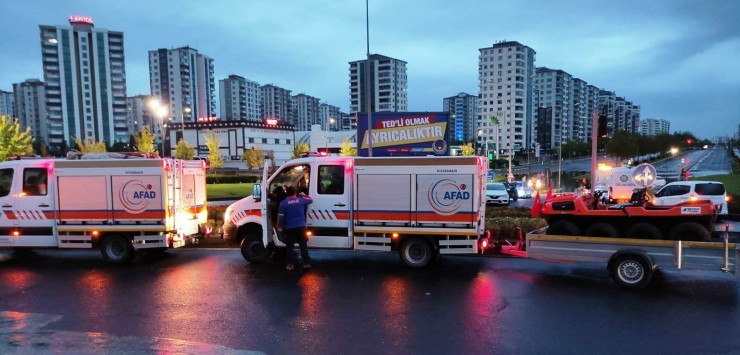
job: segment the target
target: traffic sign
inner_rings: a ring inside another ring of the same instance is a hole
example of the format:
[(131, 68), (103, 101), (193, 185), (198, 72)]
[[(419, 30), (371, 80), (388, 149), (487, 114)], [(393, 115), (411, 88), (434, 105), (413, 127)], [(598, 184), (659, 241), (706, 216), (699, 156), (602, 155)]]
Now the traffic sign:
[(647, 163), (643, 163), (635, 168), (632, 177), (633, 182), (639, 187), (643, 188), (651, 186), (655, 183), (657, 174), (656, 169), (652, 165)]

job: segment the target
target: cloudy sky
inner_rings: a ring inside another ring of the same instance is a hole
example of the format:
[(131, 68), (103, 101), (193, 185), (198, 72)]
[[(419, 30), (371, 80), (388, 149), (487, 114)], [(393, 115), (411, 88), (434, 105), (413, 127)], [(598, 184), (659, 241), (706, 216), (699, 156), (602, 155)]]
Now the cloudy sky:
[[(671, 121), (671, 130), (691, 131), (703, 139), (735, 133), (740, 123), (740, 0), (678, 0), (624, 1), (580, 0), (561, 1), (539, 0), (455, 0), (370, 0), (370, 51), (407, 61), (409, 111), (441, 111), (443, 98), (462, 92), (477, 94), (478, 50), (500, 40), (514, 40), (529, 46), (537, 52), (535, 65), (563, 70), (598, 87), (610, 90), (641, 106), (643, 118), (664, 118)], [(66, 25), (69, 15), (92, 16), (97, 27), (124, 32), (128, 95), (149, 94), (147, 55), (148, 50), (189, 45), (214, 59), (217, 80), (234, 73), (263, 84), (272, 83), (299, 93), (305, 93), (349, 111), (349, 62), (365, 58), (365, 3), (361, 0), (240, 0), (180, 1), (34, 0), (22, 1), (0, 0), (4, 20), (0, 21), (0, 89), (10, 91), (13, 83), (30, 78), (43, 78), (38, 25)]]

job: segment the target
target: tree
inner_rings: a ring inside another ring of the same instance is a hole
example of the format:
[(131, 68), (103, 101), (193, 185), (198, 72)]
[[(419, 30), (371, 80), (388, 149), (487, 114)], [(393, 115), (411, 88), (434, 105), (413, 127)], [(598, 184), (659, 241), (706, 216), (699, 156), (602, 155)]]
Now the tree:
[(34, 154), (46, 157), (50, 155), (49, 153), (49, 149), (45, 142), (41, 140), (35, 140), (32, 145), (34, 153)]
[(252, 147), (243, 151), (242, 160), (246, 162), (248, 169), (251, 170), (256, 167), (258, 168), (264, 165), (265, 158), (262, 149), (254, 147)]
[(191, 160), (195, 154), (195, 149), (192, 145), (191, 147), (182, 137), (178, 142), (176, 146), (175, 157), (179, 159)]
[(148, 127), (143, 127), (139, 134), (134, 135), (134, 147), (138, 152), (147, 154), (155, 152), (154, 142), (155, 136)]
[(6, 161), (10, 156), (17, 155), (24, 155), (33, 154), (33, 144), (34, 140), (31, 136), (29, 127), (22, 131), (18, 120), (14, 120), (8, 116), (0, 116), (0, 161)]
[(637, 143), (630, 134), (622, 130), (618, 130), (614, 135), (606, 146), (606, 153), (613, 156), (619, 161), (625, 158), (636, 156), (638, 153), (638, 147)]
[(340, 156), (356, 156), (357, 154), (357, 150), (353, 143), (348, 139), (344, 139), (341, 146), (340, 151)]
[(221, 140), (219, 134), (212, 130), (207, 130), (204, 135), (204, 137), (209, 154), (208, 154), (210, 165), (212, 169), (217, 169), (222, 167), (224, 163), (224, 160), (220, 152), (220, 146)]
[(80, 153), (86, 154), (87, 153), (105, 153), (107, 150), (106, 143), (103, 141), (96, 142), (94, 139), (87, 139), (83, 142), (80, 138), (76, 137), (74, 139)]
[(467, 143), (460, 146), (462, 156), (470, 156), (475, 155), (475, 149), (472, 145), (472, 143)]
[(298, 143), (293, 147), (291, 158), (295, 159), (299, 157), (301, 153), (306, 153), (310, 151), (308, 144), (304, 143)]

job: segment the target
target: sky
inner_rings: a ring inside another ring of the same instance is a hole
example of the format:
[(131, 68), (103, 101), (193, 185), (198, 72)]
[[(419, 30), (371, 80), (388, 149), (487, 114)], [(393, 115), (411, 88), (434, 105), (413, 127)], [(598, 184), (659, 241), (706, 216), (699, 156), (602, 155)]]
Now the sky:
[[(535, 65), (560, 69), (595, 86), (612, 91), (641, 106), (641, 118), (661, 118), (671, 120), (671, 131), (690, 131), (700, 138), (733, 135), (740, 123), (740, 39), (740, 0), (625, 0), (619, 1), (585, 0), (552, 1), (548, 0), (455, 0), (369, 0), (370, 52), (407, 61), (409, 111), (441, 111), (443, 98), (462, 92), (478, 95), (478, 50), (501, 40), (517, 41), (537, 51)], [(349, 62), (366, 58), (365, 2), (361, 0), (233, 0), (185, 1), (30, 0), (26, 1), (0, 0), (0, 83), (0, 89), (12, 92), (12, 84), (30, 78), (43, 78), (38, 25), (68, 25), (69, 15), (92, 16), (96, 27), (124, 32), (127, 95), (150, 94), (147, 51), (188, 45), (214, 59), (217, 81), (233, 73), (264, 84), (272, 84), (292, 90), (293, 94), (304, 93), (349, 112)]]

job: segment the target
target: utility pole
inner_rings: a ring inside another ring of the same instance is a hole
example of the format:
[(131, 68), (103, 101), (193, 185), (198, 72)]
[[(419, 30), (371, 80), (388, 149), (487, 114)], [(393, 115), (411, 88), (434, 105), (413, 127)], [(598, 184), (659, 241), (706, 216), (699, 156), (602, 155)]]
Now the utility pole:
[(366, 0), (366, 56), (367, 58), (365, 66), (366, 109), (367, 111), (367, 127), (366, 134), (368, 138), (368, 156), (372, 158), (372, 119), (371, 96), (370, 67), (371, 63), (370, 58), (369, 35), (369, 0)]

